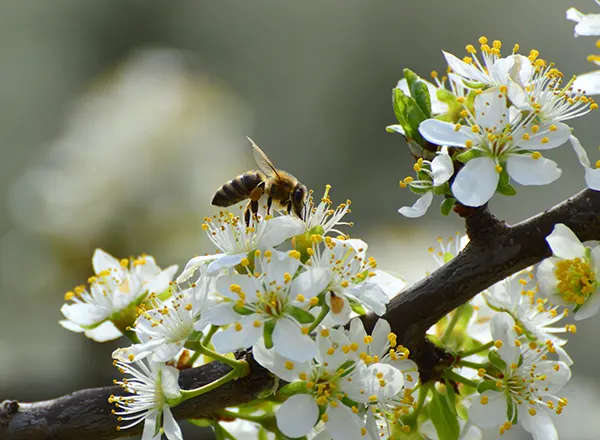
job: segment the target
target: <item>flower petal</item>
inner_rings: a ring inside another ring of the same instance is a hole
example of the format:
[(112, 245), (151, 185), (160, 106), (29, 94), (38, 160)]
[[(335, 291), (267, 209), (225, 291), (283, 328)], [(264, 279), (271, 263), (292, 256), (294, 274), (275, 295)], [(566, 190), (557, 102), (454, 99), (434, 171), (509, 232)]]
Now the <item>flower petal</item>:
[(300, 293), (307, 299), (313, 298), (321, 293), (329, 284), (332, 278), (332, 273), (330, 270), (323, 268), (307, 268), (307, 270), (296, 277), (291, 283), (289, 297), (295, 299)]
[(461, 204), (472, 207), (482, 206), (490, 200), (496, 191), (499, 179), (499, 174), (495, 168), (496, 164), (490, 157), (482, 157), (470, 160), (458, 173), (452, 185), (452, 192)]
[(577, 23), (574, 30), (576, 36), (591, 36), (600, 35), (600, 14), (584, 14), (575, 8), (569, 8), (566, 12), (566, 18)]
[(307, 435), (312, 429), (317, 422), (319, 414), (319, 410), (317, 405), (312, 396), (305, 394), (296, 394), (291, 397), (280, 406), (275, 415), (277, 422), (277, 426), (282, 433), (288, 437), (297, 438)]
[(181, 274), (177, 277), (176, 282), (178, 283), (182, 283), (190, 279), (195, 272), (199, 269), (199, 267), (219, 257), (221, 255), (204, 255), (202, 256), (197, 256), (189, 260), (186, 265)]
[(411, 207), (405, 206), (399, 209), (398, 212), (404, 216), (410, 218), (417, 218), (423, 216), (427, 211), (431, 204), (433, 200), (433, 193), (430, 191), (425, 194), (418, 199)]
[(525, 429), (532, 434), (534, 440), (558, 440), (558, 435), (555, 427), (550, 417), (545, 411), (538, 407), (536, 414), (533, 417), (529, 412), (529, 407), (527, 404), (519, 405), (519, 420)]
[(256, 315), (249, 315), (240, 321), (241, 326), (241, 330), (236, 330), (236, 325), (234, 324), (227, 328), (216, 333), (212, 340), (213, 343), (217, 352), (223, 354), (229, 353), (242, 348), (247, 348), (255, 344), (258, 339), (262, 336), (263, 330), (263, 326), (253, 326), (254, 322), (257, 318)]
[(160, 440), (161, 436), (160, 431), (156, 434), (156, 425), (158, 418), (160, 414), (158, 410), (154, 409), (149, 411), (148, 412), (144, 422), (144, 427), (142, 436), (141, 440)]
[(294, 362), (282, 356), (272, 349), (270, 350), (266, 348), (262, 339), (253, 346), (253, 356), (258, 363), (269, 371), (285, 381), (290, 382), (298, 380), (300, 373), (304, 373), (308, 374), (310, 371), (310, 366), (308, 362)]
[[(216, 280), (216, 290), (223, 296), (233, 300), (241, 299), (238, 293), (232, 291), (231, 289), (239, 287), (244, 295), (247, 302), (253, 302), (256, 298), (256, 292), (259, 286), (255, 278), (245, 275), (241, 275), (237, 274), (233, 275), (227, 275), (221, 274)], [(231, 287), (236, 286), (238, 287)]]
[[(505, 394), (492, 391), (486, 391), (479, 396), (473, 396), (471, 405), (468, 410), (469, 418), (478, 426), (484, 428), (492, 428), (500, 425), (507, 419), (507, 404)], [(481, 401), (484, 396), (488, 399), (487, 404), (482, 404)]]
[(116, 268), (120, 270), (121, 266), (119, 261), (111, 255), (99, 248), (95, 250), (92, 259), (92, 266), (96, 275), (103, 271), (112, 269)]
[(233, 310), (234, 304), (233, 302), (227, 302), (225, 303), (217, 304), (207, 309), (202, 316), (208, 323), (219, 326), (231, 324), (237, 321), (241, 318), (240, 315)]
[(485, 74), (471, 64), (468, 64), (458, 58), (452, 54), (443, 51), (444, 56), (448, 64), (452, 71), (459, 75), (469, 79), (488, 84), (489, 80)]
[(561, 176), (562, 170), (558, 168), (556, 163), (549, 159), (542, 157), (535, 159), (529, 155), (511, 155), (507, 160), (507, 170), (511, 178), (521, 185), (545, 185), (555, 181)]
[(291, 320), (286, 318), (277, 319), (272, 337), (273, 343), (273, 348), (282, 356), (296, 362), (305, 362), (313, 358), (317, 355), (317, 349), (315, 341), (308, 335), (302, 333), (300, 326)]
[(585, 258), (585, 248), (581, 242), (573, 232), (568, 227), (561, 223), (555, 225), (553, 231), (546, 239), (554, 255), (559, 258), (564, 259)]
[(278, 216), (267, 221), (264, 234), (261, 238), (259, 245), (261, 249), (274, 247), (282, 243), (286, 240), (296, 235), (302, 234), (306, 228), (306, 224), (301, 220), (290, 215)]
[(333, 440), (365, 440), (365, 437), (362, 432), (364, 425), (361, 417), (356, 414), (348, 407), (342, 404), (335, 406), (329, 405), (326, 414), (328, 415), (328, 419), (325, 424), (328, 432)]
[(475, 117), (478, 123), (484, 130), (496, 133), (502, 130), (508, 121), (508, 113), (506, 95), (502, 93), (496, 87), (487, 90), (476, 97), (474, 102), (475, 112)]
[[(546, 123), (530, 125), (526, 131), (528, 136), (527, 139), (521, 138), (516, 140), (516, 145), (524, 149), (531, 150), (546, 150), (555, 148), (564, 144), (571, 137), (571, 130), (569, 126), (560, 122), (548, 122)], [(533, 131), (533, 127), (537, 127), (535, 134)]]
[(425, 139), (437, 145), (443, 145), (461, 147), (465, 147), (465, 142), (477, 140), (477, 138), (468, 127), (463, 126), (456, 130), (457, 125), (435, 119), (427, 119), (419, 124), (419, 131)]
[(73, 304), (64, 304), (61, 308), (62, 314), (69, 320), (76, 324), (83, 326), (89, 326), (97, 324), (108, 318), (109, 310), (105, 308), (92, 304), (82, 303), (77, 303)]
[(440, 152), (432, 161), (431, 166), (431, 171), (433, 179), (433, 185), (436, 186), (440, 185), (448, 181), (454, 172), (454, 167), (453, 162), (447, 151), (447, 147), (443, 146), (441, 154)]
[(574, 313), (574, 318), (578, 321), (586, 319), (591, 317), (597, 314), (600, 309), (600, 293), (596, 289), (578, 311)]
[(218, 273), (223, 269), (235, 267), (237, 265), (246, 257), (246, 253), (241, 253), (232, 255), (221, 254), (208, 265), (206, 273), (209, 275), (213, 275)]
[(600, 94), (600, 71), (593, 71), (579, 75), (578, 75), (572, 86), (574, 90), (585, 92), (586, 95), (596, 95)]
[(168, 440), (183, 440), (183, 435), (181, 429), (178, 424), (174, 418), (168, 405), (163, 405), (163, 425), (164, 433)]
[(493, 316), (491, 323), (491, 331), (494, 341), (501, 341), (502, 345), (498, 349), (498, 353), (502, 359), (507, 365), (509, 367), (513, 364), (517, 363), (521, 354), (520, 349), (514, 342), (518, 337), (514, 329), (515, 325), (514, 319), (507, 313), (498, 313)]

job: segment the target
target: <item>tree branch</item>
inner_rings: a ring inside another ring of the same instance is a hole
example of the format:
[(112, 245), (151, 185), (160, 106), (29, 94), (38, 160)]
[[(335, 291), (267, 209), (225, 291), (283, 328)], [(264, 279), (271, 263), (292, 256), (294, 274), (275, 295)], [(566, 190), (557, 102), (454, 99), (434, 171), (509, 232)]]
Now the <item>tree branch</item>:
[[(427, 329), (455, 308), (498, 281), (549, 256), (551, 252), (545, 240), (556, 223), (565, 223), (583, 241), (600, 238), (600, 192), (585, 190), (550, 210), (511, 227), (496, 219), (486, 208), (462, 209), (458, 214), (464, 217), (471, 242), (458, 256), (426, 278), (400, 294), (392, 300), (384, 317), (389, 321), (400, 342), (411, 350), (411, 358), (417, 362), (423, 379), (436, 378), (436, 373), (450, 362), (449, 356), (428, 342), (424, 336)], [(111, 413), (112, 406), (108, 402), (109, 395), (123, 393), (120, 386), (82, 390), (50, 401), (18, 404), (12, 400), (0, 403), (0, 440), (72, 440), (84, 438), (106, 440), (139, 433), (142, 426), (121, 432), (116, 431), (116, 418)], [(247, 355), (252, 374), (177, 406), (173, 411), (176, 419), (207, 418), (222, 408), (249, 402), (274, 384), (271, 376)], [(180, 372), (180, 386), (189, 389), (209, 383), (229, 372), (229, 367), (216, 361), (201, 367)], [(368, 328), (375, 323), (374, 317), (368, 315), (365, 319)]]

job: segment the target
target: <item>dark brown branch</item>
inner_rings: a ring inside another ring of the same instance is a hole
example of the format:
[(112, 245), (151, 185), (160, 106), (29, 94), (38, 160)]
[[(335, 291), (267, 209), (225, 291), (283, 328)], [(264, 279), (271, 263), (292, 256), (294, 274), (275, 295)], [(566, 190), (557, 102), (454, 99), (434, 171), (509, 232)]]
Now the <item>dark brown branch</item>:
[[(499, 221), (485, 207), (460, 213), (465, 219), (471, 241), (463, 252), (446, 265), (393, 299), (384, 318), (388, 320), (401, 342), (411, 350), (411, 358), (418, 362), (423, 378), (435, 377), (440, 367), (450, 362), (445, 354), (426, 342), (424, 336), (427, 329), (455, 308), (498, 281), (549, 256), (550, 252), (545, 239), (556, 223), (563, 223), (570, 227), (582, 241), (600, 238), (600, 192), (585, 190), (551, 210), (510, 227)], [(102, 440), (132, 434), (141, 430), (115, 431), (116, 422), (108, 402), (108, 395), (120, 392), (120, 388), (108, 387), (78, 391), (51, 401), (19, 404), (6, 400), (0, 407), (0, 440), (39, 440), (43, 439), (72, 440), (91, 438)], [(218, 409), (251, 401), (262, 391), (274, 386), (270, 375), (250, 359), (252, 374), (174, 408), (174, 414), (179, 419), (210, 417)], [(213, 381), (229, 371), (228, 366), (214, 362), (199, 368), (182, 371), (180, 382), (183, 388), (193, 388)], [(372, 318), (367, 317), (367, 324), (375, 322)]]

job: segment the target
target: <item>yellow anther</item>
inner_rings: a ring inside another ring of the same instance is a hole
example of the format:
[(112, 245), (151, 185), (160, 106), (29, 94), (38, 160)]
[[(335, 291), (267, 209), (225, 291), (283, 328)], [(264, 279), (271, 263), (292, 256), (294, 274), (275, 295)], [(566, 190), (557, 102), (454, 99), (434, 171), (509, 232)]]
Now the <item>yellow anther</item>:
[(549, 138), (547, 137), (543, 137), (541, 140), (541, 144), (547, 144), (549, 142)]
[(481, 36), (478, 40), (479, 43), (483, 45), (483, 44), (487, 44), (488, 42), (488, 41), (487, 37), (483, 36)]
[(231, 284), (230, 287), (230, 291), (238, 294), (243, 293), (241, 288), (242, 287), (236, 284)]
[(536, 151), (532, 153), (531, 157), (536, 160), (540, 159), (542, 156), (540, 152)]
[(485, 395), (482, 395), (480, 399), (480, 403), (484, 405), (487, 405), (489, 402), (489, 397)]
[(470, 44), (465, 47), (466, 51), (471, 54), (475, 54), (476, 53), (476, 49), (475, 48), (473, 45)]
[(301, 255), (302, 254), (298, 251), (296, 250), (292, 250), (290, 251), (289, 252), (289, 256), (296, 259), (300, 259)]
[(495, 170), (497, 173), (501, 173), (503, 171), (503, 167), (500, 165), (498, 164), (495, 166)]
[(294, 363), (291, 361), (287, 361), (284, 363), (284, 367), (289, 370), (292, 370), (294, 367)]
[(497, 340), (494, 342), (494, 346), (498, 349), (502, 347), (503, 346), (503, 342), (501, 340)]
[(240, 322), (236, 323), (235, 322), (234, 327), (235, 331), (240, 332), (243, 328), (243, 327)]
[(540, 128), (538, 125), (532, 125), (531, 130), (533, 134), (534, 132), (534, 134), (538, 132)]

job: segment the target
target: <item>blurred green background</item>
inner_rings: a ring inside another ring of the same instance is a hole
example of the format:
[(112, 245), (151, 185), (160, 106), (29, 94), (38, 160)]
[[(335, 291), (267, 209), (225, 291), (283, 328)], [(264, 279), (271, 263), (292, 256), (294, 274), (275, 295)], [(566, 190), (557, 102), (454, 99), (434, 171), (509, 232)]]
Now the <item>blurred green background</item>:
[[(88, 278), (92, 251), (99, 246), (118, 257), (146, 252), (155, 255), (160, 265), (184, 264), (191, 256), (211, 250), (199, 228), (203, 217), (215, 211), (208, 204), (215, 189), (227, 180), (255, 166), (245, 135), (253, 138), (280, 168), (287, 169), (320, 195), (326, 182), (331, 184), (334, 203), (352, 199), (353, 236), (364, 238), (382, 267), (413, 281), (435, 268), (426, 250), (438, 236), (451, 236), (463, 226), (456, 217), (442, 218), (434, 205), (421, 222), (401, 218), (396, 209), (417, 199), (397, 181), (412, 172), (412, 162), (401, 137), (385, 133), (385, 126), (394, 122), (390, 92), (406, 66), (427, 78), (431, 70), (445, 70), (441, 49), (463, 56), (465, 44), (476, 44), (480, 35), (502, 40), (507, 54), (516, 42), (524, 53), (536, 47), (544, 58), (555, 62), (567, 77), (593, 69), (584, 59), (595, 50), (593, 38), (573, 39), (573, 23), (564, 19), (565, 10), (574, 5), (584, 12), (600, 12), (593, 0), (318, 1), (280, 2), (263, 0), (247, 1), (1, 1), (0, 7), (0, 399), (43, 400), (85, 387), (108, 385), (116, 375), (109, 355), (119, 342), (98, 345), (57, 325), (64, 292)], [(574, 379), (566, 392), (571, 404), (557, 421), (563, 439), (597, 439), (600, 420), (588, 417), (600, 409), (598, 319), (581, 323), (567, 348), (575, 360)], [(516, 198), (494, 198), (492, 210), (512, 223), (552, 206), (584, 187), (583, 174), (569, 145), (549, 154), (565, 170), (561, 180), (545, 188), (519, 188)], [(598, 155), (598, 112), (572, 123), (594, 162)], [(502, 438), (530, 438), (515, 428)]]

